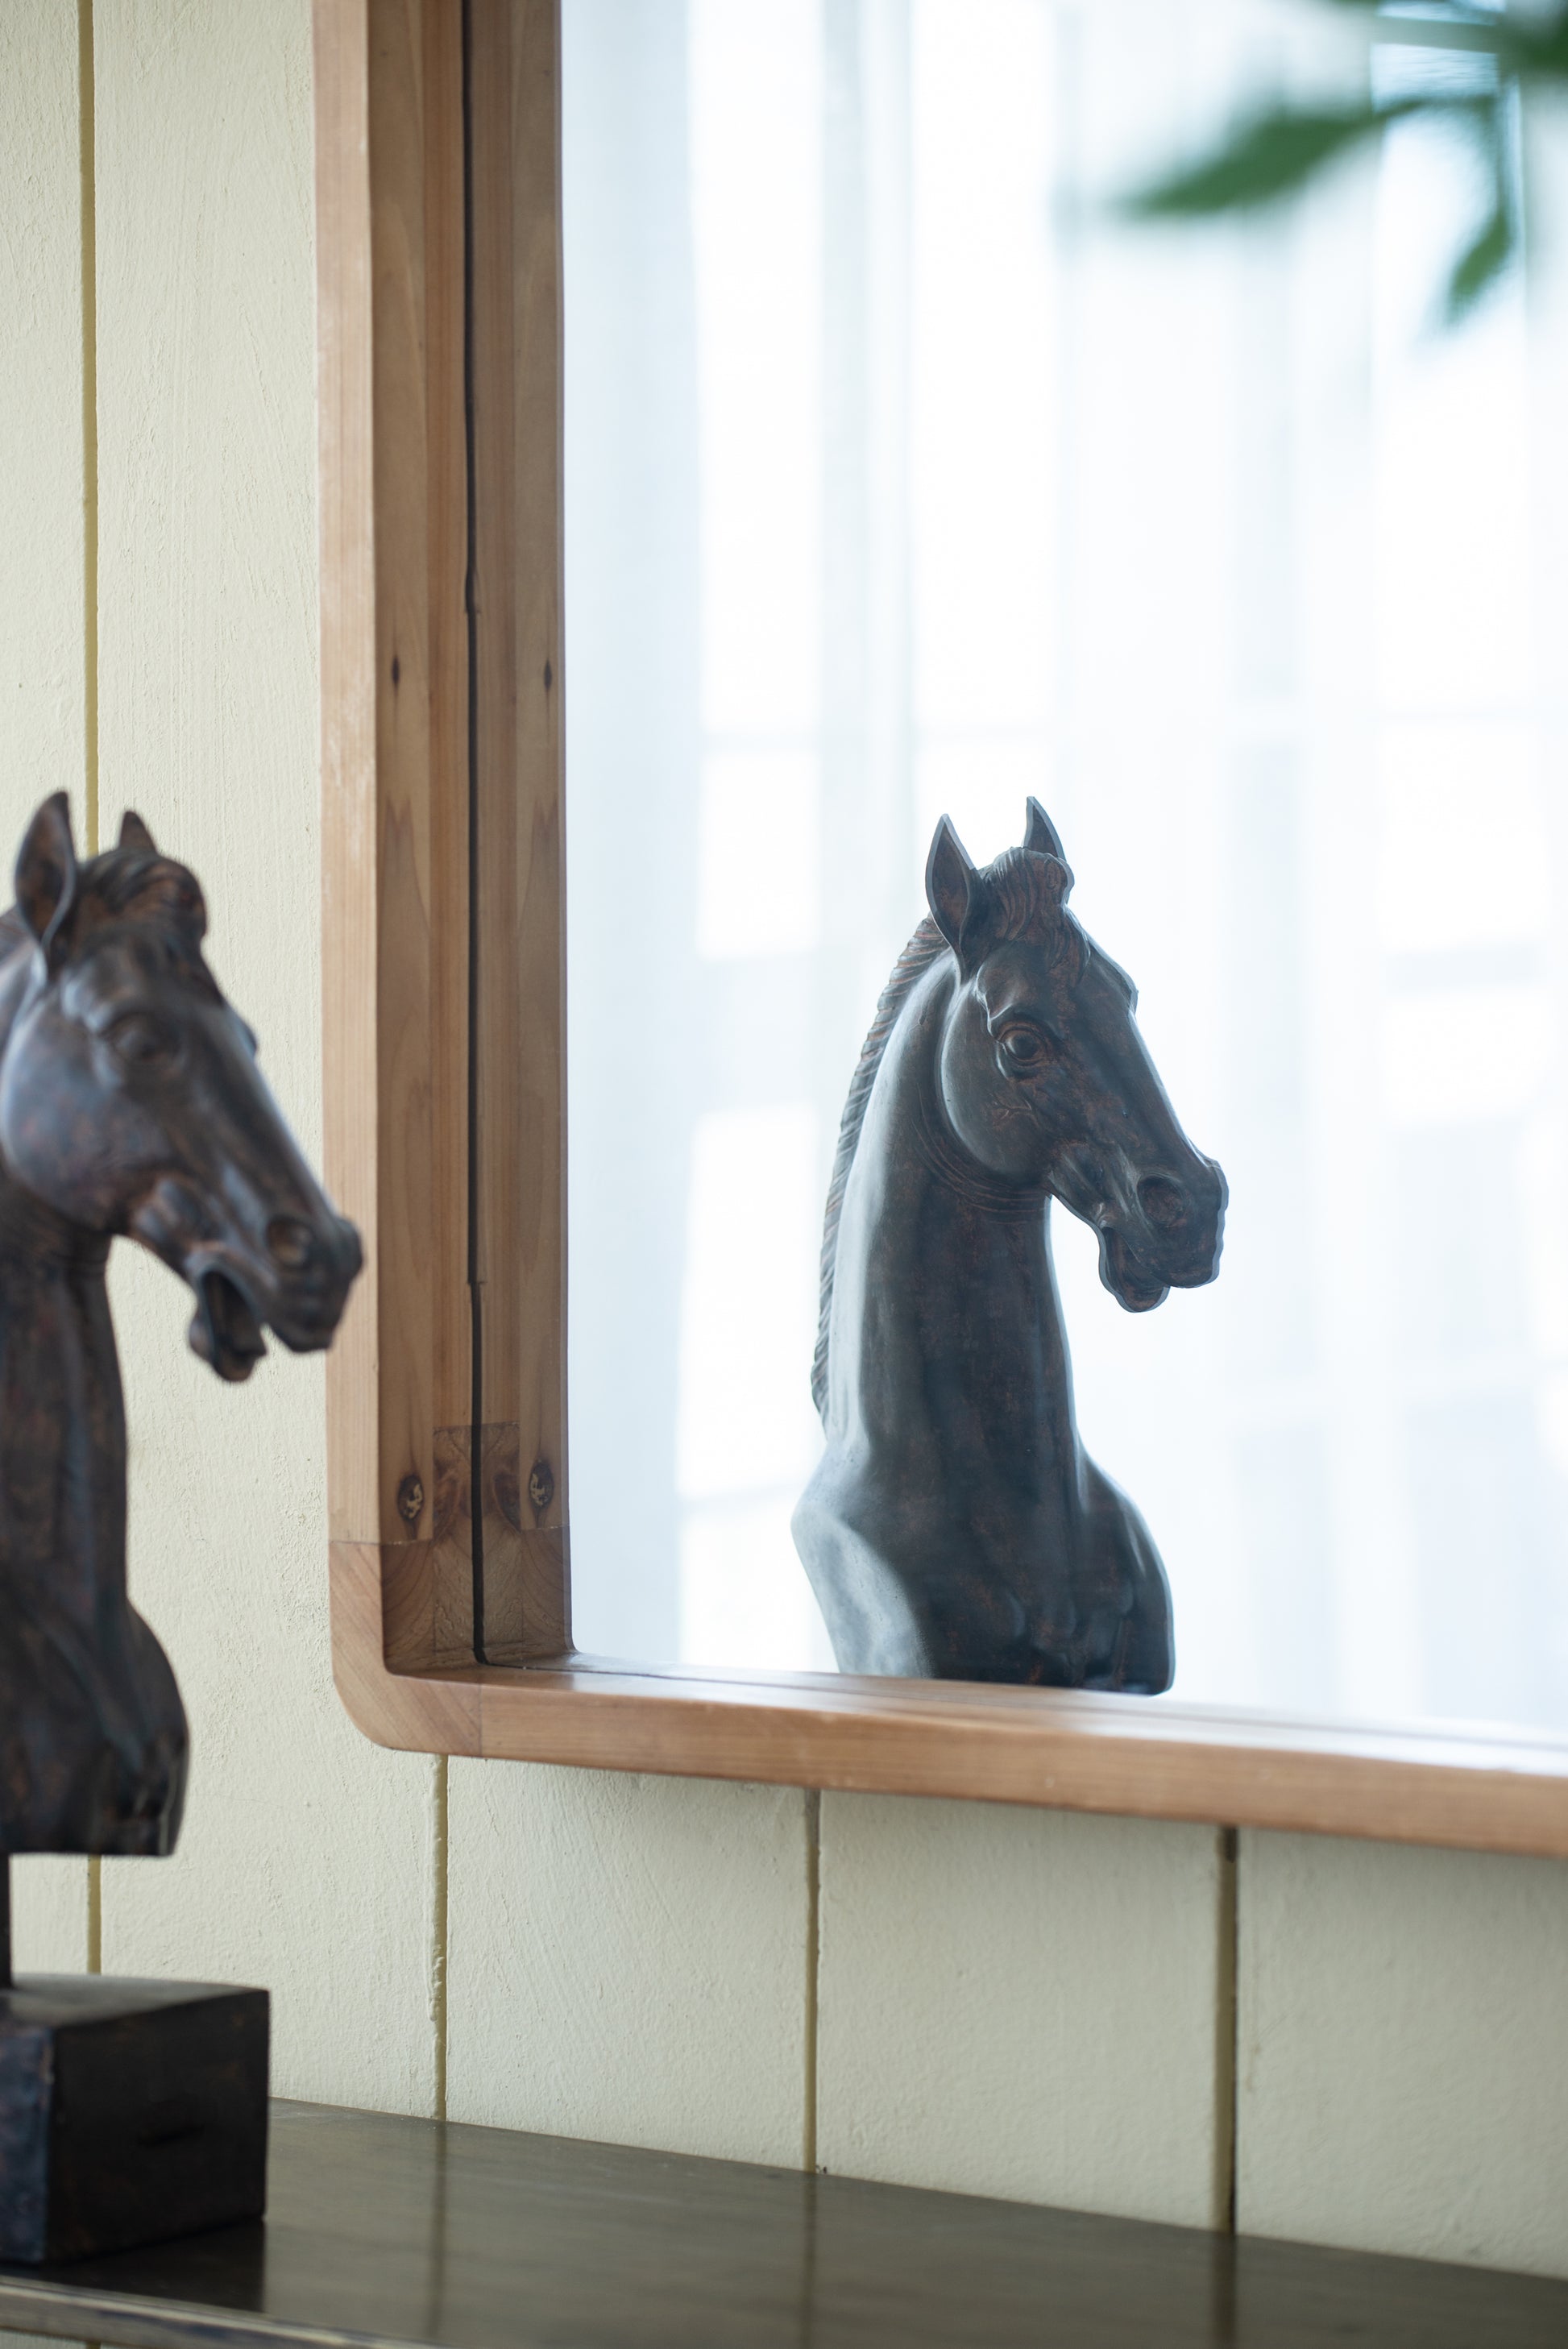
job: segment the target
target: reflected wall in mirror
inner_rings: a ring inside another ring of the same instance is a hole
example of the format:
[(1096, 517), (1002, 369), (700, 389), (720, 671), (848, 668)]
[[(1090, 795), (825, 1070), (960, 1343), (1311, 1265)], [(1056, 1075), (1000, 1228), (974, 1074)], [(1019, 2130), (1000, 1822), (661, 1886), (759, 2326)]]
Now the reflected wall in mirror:
[[(1428, 332), (1434, 295), (1473, 201), (1461, 158), (1415, 125), (1293, 214), (1194, 235), (1119, 228), (1106, 202), (1265, 89), (1329, 94), (1489, 69), (1475, 51), (1405, 47), (1398, 22), (1268, 0), (565, 0), (563, 30), (573, 1598), (581, 1648), (717, 1665), (829, 1666), (832, 1654), (788, 1529), (821, 1445), (810, 1392), (821, 1212), (844, 1094), (878, 994), (922, 907), (925, 846), (944, 812), (982, 861), (1015, 841), (1024, 799), (1037, 792), (1071, 843), (1082, 920), (1137, 971), (1149, 1046), (1187, 1123), (1231, 1178), (1225, 1278), (1131, 1319), (1099, 1288), (1093, 1237), (1063, 1218), (1057, 1244), (1084, 1444), (1157, 1527), (1180, 1624), (1177, 1696), (1322, 1712), (1568, 1724), (1568, 1251), (1561, 1243), (1568, 1088), (1562, 1042), (1568, 848), (1557, 804), (1563, 722), (1550, 664), (1568, 617), (1568, 470), (1554, 429), (1568, 369), (1568, 275), (1549, 247), (1453, 339)], [(1550, 202), (1568, 150), (1544, 137), (1532, 154), (1532, 201)]]

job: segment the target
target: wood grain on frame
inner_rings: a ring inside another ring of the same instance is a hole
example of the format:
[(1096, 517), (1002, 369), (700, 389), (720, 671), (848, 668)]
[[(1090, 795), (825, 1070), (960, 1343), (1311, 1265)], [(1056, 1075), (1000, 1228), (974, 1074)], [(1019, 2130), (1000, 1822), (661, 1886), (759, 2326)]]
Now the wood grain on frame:
[(519, 1018), (503, 1048), (517, 1074), (521, 1140), (515, 1286), (522, 1314), (516, 1336), (526, 1573), (526, 1650), (533, 1656), (559, 1652), (570, 1644), (566, 1361), (566, 1056), (562, 566), (563, 549), (562, 344), (559, 0), (511, 0), (513, 385), (509, 423), (514, 438), (514, 556), (518, 748), (515, 908)]
[(318, 0), (315, 18), (319, 354), (325, 1155), (330, 1186), (366, 1239), (366, 1267), (327, 1368), (329, 1515), (332, 1538), (380, 1545), (396, 1574), (407, 1652), (422, 1660), (473, 1655), (466, 1559), (444, 1559), (435, 1524), (439, 1432), (469, 1426), (471, 1393), (466, 1255), (468, 1160), (468, 910), (461, 0)]
[(470, 0), (469, 25), (471, 430), (474, 475), (474, 646), (478, 728), (475, 893), (477, 935), (475, 1260), (482, 1309), (477, 1417), (483, 1428), (484, 1653), (500, 1661), (559, 1652), (568, 1642), (564, 1190), (564, 876), (562, 857), (562, 435), (558, 32), (553, 0)]
[(387, 1651), (406, 1665), (560, 1652), (568, 1639), (564, 1349), (559, 149), (555, 10), (493, 0), (316, 0), (327, 1179), (366, 1239), (367, 1268), (328, 1371), (331, 1537), (385, 1548)]
[[(328, 1367), (334, 1669), (346, 1706), (368, 1736), (404, 1749), (829, 1787), (955, 1796), (1568, 1857), (1568, 1745), (1505, 1733), (1363, 1728), (1089, 1694), (814, 1675), (731, 1675), (601, 1664), (570, 1654), (565, 1399), (564, 1082), (559, 31), (556, 0), (469, 0), (465, 127), (462, 0), (315, 0), (320, 378), (325, 1001), (328, 1182), (366, 1237), (368, 1266)], [(482, 1627), (472, 1608), (475, 1515), (483, 1544)]]
[(333, 1557), (334, 1640), (339, 1692), (365, 1733), (397, 1748), (752, 1782), (986, 1800), (1112, 1814), (1568, 1857), (1568, 1749), (1548, 1738), (1458, 1726), (1428, 1732), (1397, 1725), (1335, 1724), (1130, 1697), (834, 1675), (655, 1671), (567, 1657), (553, 1666), (391, 1673), (375, 1655), (371, 1629), (377, 1599), (369, 1560), (341, 1545)]

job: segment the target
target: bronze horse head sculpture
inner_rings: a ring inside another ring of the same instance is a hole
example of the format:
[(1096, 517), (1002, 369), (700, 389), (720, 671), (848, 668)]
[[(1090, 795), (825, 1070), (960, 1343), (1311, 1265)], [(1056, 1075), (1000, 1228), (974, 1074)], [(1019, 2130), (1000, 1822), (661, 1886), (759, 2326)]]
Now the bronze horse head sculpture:
[(256, 1039), (222, 996), (202, 956), (206, 907), (193, 874), (160, 853), (139, 817), (126, 814), (116, 848), (77, 864), (65, 794), (55, 795), (34, 816), (16, 862), (15, 908), (0, 916), (0, 1852), (161, 1853), (173, 1847), (184, 1797), (188, 1734), (178, 1688), (165, 1655), (126, 1595), (125, 1414), (104, 1274), (113, 1237), (132, 1237), (186, 1278), (196, 1299), (190, 1344), (222, 1379), (243, 1381), (264, 1351), (263, 1326), (295, 1351), (329, 1344), (362, 1258), (356, 1231), (333, 1211), (287, 1129), (256, 1066)]
[(1081, 1449), (1074, 1419), (1070, 1371), (1051, 1260), (1047, 1210), (1055, 1197), (1098, 1232), (1102, 1282), (1126, 1309), (1139, 1313), (1216, 1276), (1226, 1199), (1223, 1175), (1182, 1133), (1136, 1026), (1136, 989), (1066, 909), (1072, 877), (1053, 824), (1031, 799), (1025, 843), (978, 870), (945, 817), (936, 829), (925, 874), (929, 908), (884, 991), (848, 1099), (826, 1215), (820, 1338), (812, 1385), (828, 1447), (796, 1510), (792, 1529), (843, 1670), (1157, 1692), (1171, 1685), (1174, 1663), (1170, 1590), (1159, 1555), (1137, 1510)]

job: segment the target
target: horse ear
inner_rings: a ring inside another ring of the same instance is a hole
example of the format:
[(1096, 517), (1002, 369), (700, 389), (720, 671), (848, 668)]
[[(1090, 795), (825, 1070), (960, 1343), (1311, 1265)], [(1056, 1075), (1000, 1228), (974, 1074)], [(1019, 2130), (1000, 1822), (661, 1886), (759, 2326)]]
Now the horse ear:
[(1072, 883), (1072, 876), (1056, 828), (1037, 798), (1030, 796), (1026, 802), (1026, 825), (1023, 845), (1027, 851), (1050, 856), (1061, 864), (1068, 875), (1067, 886), (1061, 894), (1065, 896)]
[(963, 943), (965, 928), (970, 926), (979, 891), (979, 877), (949, 818), (944, 814), (937, 824), (928, 858), (925, 879), (928, 905), (941, 932), (963, 964), (965, 959)]
[(57, 792), (40, 806), (31, 822), (19, 852), (15, 878), (17, 908), (33, 935), (47, 954), (61, 931), (75, 897), (77, 870), (67, 794)]
[(119, 847), (122, 850), (132, 850), (141, 854), (157, 854), (156, 844), (144, 822), (135, 811), (128, 809), (123, 812), (119, 837)]

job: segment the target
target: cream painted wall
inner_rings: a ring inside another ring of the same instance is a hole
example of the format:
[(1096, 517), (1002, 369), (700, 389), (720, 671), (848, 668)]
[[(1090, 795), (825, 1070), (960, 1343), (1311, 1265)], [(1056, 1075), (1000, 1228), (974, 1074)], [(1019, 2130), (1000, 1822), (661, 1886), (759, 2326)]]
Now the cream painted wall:
[(1222, 2224), (1229, 2190), (1230, 2044), (1222, 1990), (1230, 1958), (1217, 1830), (892, 1797), (824, 1795), (821, 1813), (817, 2156), (827, 2170), (1202, 2226)]
[[(29, 814), (43, 796), (64, 787), (80, 812), (85, 786), (84, 573), (81, 212), (77, 15), (67, 0), (11, 0), (0, 13), (0, 397), (6, 440), (0, 466), (0, 712), (5, 730), (0, 766), (0, 858), (8, 859)], [(14, 1869), (17, 1963), (73, 1969), (86, 1963), (88, 1944), (88, 1870), (81, 1860), (34, 1859)]]
[[(309, 16), (302, 5), (173, 5), (97, 0), (95, 40), (100, 781), (106, 829), (129, 802), (201, 874), (213, 912), (212, 964), (263, 1038), (263, 1065), (308, 1150), (320, 1151)], [(186, 1830), (173, 1861), (104, 1866), (100, 1932), (106, 1970), (263, 1980), (273, 1988), (276, 2085), (333, 2099), (432, 2111), (437, 2097), (436, 1761), (380, 1754), (354, 1733), (331, 1691), (323, 1581), (322, 1365), (275, 1354), (243, 1389), (224, 1388), (186, 1350), (190, 1299), (162, 1268), (120, 1247), (112, 1273), (131, 1428), (131, 1589), (174, 1655), (192, 1723), (195, 1759)], [(5, 781), (9, 835), (44, 789), (68, 782), (82, 838), (82, 711), (91, 662), (83, 630), (80, 241), (76, 8), (71, 0), (11, 0), (0, 16), (7, 128), (5, 267), (33, 271), (18, 312), (37, 321), (3, 376), (13, 442), (6, 492), (29, 499), (0, 564), (6, 662), (28, 698), (23, 756)], [(25, 1962), (87, 1963), (85, 1869), (74, 1862), (18, 1864), (19, 1952)]]
[[(320, 1158), (320, 1102), (312, 168), (307, 10), (273, 0), (97, 0), (96, 22), (101, 802), (107, 829), (129, 802), (201, 874), (213, 914), (211, 956), (218, 976), (262, 1036), (263, 1065), (308, 1152)], [(275, 1350), (244, 1388), (224, 1387), (186, 1349), (189, 1295), (151, 1260), (120, 1248), (112, 1288), (121, 1332), (132, 1453), (131, 1588), (176, 1658), (193, 1726), (195, 1764), (181, 1847), (167, 1865), (105, 1865), (102, 1933), (104, 1970), (257, 1978), (273, 1988), (277, 2085), (341, 2101), (432, 2111), (436, 2097), (435, 1761), (376, 1751), (352, 1731), (331, 1689), (323, 1588), (323, 1365)]]
[(1562, 2274), (1568, 2267), (1568, 1869), (1559, 1863), (1248, 1833), (1241, 1839), (1238, 2218), (1245, 2230)]
[[(161, 1270), (129, 1257), (115, 1272), (132, 1434), (132, 1583), (181, 1671), (196, 1754), (189, 1824), (177, 1858), (103, 1869), (100, 1932), (106, 1966), (267, 1982), (276, 1998), (276, 2085), (285, 2093), (523, 2126), (1207, 2224), (1225, 2199), (1232, 2106), (1229, 1872), (1212, 1830), (455, 1763), (381, 1754), (354, 1733), (332, 1695), (326, 1652), (320, 1365), (273, 1358), (245, 1390), (222, 1389), (184, 1350), (187, 1299)], [(213, 964), (263, 1035), (264, 1066), (310, 1149), (320, 1140), (307, 0), (98, 0), (96, 187), (102, 796), (108, 820), (129, 800), (202, 875), (214, 908)], [(1568, 2272), (1568, 1868), (1246, 1836), (1239, 1857), (1238, 2214), (1249, 2230)], [(90, 652), (83, 625), (80, 233), (74, 0), (7, 0), (0, 17), (0, 688), (14, 716), (0, 815), (15, 834), (37, 795), (64, 780), (80, 804)], [(90, 1938), (81, 1864), (28, 1860), (16, 1868), (23, 1961), (85, 1964)]]
[(799, 2168), (809, 2147), (806, 2084), (810, 1959), (809, 1798), (795, 1791), (457, 1761), (451, 1765), (449, 1940), (449, 2111), (451, 2117)]

